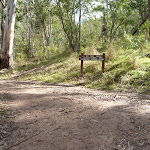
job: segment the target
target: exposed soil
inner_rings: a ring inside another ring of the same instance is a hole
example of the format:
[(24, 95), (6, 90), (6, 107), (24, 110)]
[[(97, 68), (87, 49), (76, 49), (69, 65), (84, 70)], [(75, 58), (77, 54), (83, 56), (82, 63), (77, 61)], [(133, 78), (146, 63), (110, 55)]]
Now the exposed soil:
[(0, 80), (0, 105), (1, 109), (6, 109), (5, 115), (0, 118), (0, 150), (150, 150), (150, 95), (133, 93), (118, 93), (96, 90), (86, 88), (79, 86), (55, 85), (39, 85), (29, 81), (5, 80)]

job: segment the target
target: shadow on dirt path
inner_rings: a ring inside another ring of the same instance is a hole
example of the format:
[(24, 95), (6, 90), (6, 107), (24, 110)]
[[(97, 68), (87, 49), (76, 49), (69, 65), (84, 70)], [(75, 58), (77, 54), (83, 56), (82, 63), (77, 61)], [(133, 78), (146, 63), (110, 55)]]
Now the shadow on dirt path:
[(9, 80), (2, 81), (0, 81), (0, 104), (5, 105), (11, 109), (12, 114), (5, 118), (3, 118), (0, 124), (0, 131), (1, 135), (0, 140), (0, 150), (67, 150), (150, 150), (150, 95), (131, 93), (114, 93), (89, 89), (83, 87), (43, 85), (37, 85), (33, 82)]

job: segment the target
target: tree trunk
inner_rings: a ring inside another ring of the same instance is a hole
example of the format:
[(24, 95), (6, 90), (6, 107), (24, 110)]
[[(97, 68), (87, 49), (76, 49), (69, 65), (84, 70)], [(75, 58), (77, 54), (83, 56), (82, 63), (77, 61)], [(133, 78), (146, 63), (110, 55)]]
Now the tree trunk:
[(33, 39), (32, 41), (33, 36), (32, 25), (31, 27), (32, 22), (32, 18), (31, 7), (31, 0), (29, 0), (29, 6), (30, 4), (29, 10), (30, 20), (29, 33), (29, 51), (30, 57), (33, 57), (33, 49), (32, 45), (34, 45), (32, 43)]
[(105, 12), (103, 15), (103, 22), (101, 30), (102, 42), (106, 42), (107, 38), (107, 26)]
[(81, 49), (81, 0), (79, 2), (80, 7), (79, 5), (79, 48), (78, 50), (80, 53)]
[[(150, 0), (148, 0), (148, 11), (149, 12), (148, 15), (149, 13), (148, 17), (150, 22)], [(149, 26), (149, 37), (150, 35), (150, 24)]]
[[(47, 28), (46, 24), (46, 20), (41, 17), (45, 15), (44, 13), (43, 15), (41, 11), (41, 14), (37, 13), (36, 14), (41, 22), (42, 24), (44, 34), (46, 42), (46, 46), (49, 46), (50, 44), (51, 33), (52, 33), (50, 28), (53, 26)], [(39, 1), (35, 1), (35, 10), (40, 8), (41, 7)], [(48, 21), (51, 21), (52, 21), (52, 18), (53, 17), (50, 18), (50, 15), (49, 18), (50, 19), (51, 19), (51, 20)], [(51, 6), (51, 1), (49, 1), (50, 3)], [(49, 7), (51, 7), (50, 5)], [(51, 23), (52, 26), (52, 22)]]
[(4, 6), (2, 4), (2, 10), (1, 14), (2, 12), (1, 17), (1, 50), (2, 48), (3, 39), (4, 29)]
[(28, 0), (25, 2), (27, 2), (26, 9), (26, 52), (28, 58), (29, 56), (29, 42), (28, 29)]
[(44, 49), (43, 53), (44, 55), (43, 56), (45, 57), (45, 40), (44, 33), (42, 34), (43, 36), (43, 51)]
[(53, 12), (51, 12), (53, 3), (53, 0), (49, 0), (49, 45), (47, 46), (51, 45), (52, 47), (52, 28), (53, 26), (52, 27), (53, 23), (53, 15), (52, 17)]
[(13, 48), (14, 32), (15, 23), (16, 11), (16, 6), (17, 0), (8, 0), (7, 3), (7, 11), (5, 24), (3, 40), (2, 47), (2, 54), (0, 62), (0, 66), (1, 70), (3, 68), (8, 68), (13, 66)]

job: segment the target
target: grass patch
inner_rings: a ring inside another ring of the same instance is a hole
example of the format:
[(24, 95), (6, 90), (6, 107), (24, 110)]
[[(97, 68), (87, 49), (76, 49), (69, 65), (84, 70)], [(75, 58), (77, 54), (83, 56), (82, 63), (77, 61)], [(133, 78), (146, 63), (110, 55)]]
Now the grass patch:
[[(1, 74), (0, 78), (3, 79), (11, 78), (15, 78), (15, 74), (22, 73), (16, 77), (17, 79), (24, 80), (31, 80), (40, 81), (53, 84), (65, 83), (69, 84), (78, 85), (83, 85), (89, 87), (101, 89), (113, 90), (118, 91), (128, 91), (130, 90), (138, 92), (150, 92), (150, 59), (144, 55), (148, 53), (148, 49), (138, 49), (134, 50), (130, 49), (124, 50), (121, 48), (115, 48), (113, 45), (104, 50), (99, 53), (96, 49), (92, 48), (84, 49), (84, 54), (102, 54), (104, 51), (106, 54), (105, 73), (102, 73), (101, 67), (102, 63), (101, 61), (84, 61), (83, 75), (80, 74), (80, 66), (79, 55), (76, 53), (69, 53), (65, 52), (59, 53), (53, 56), (46, 60), (31, 60), (25, 64), (21, 65), (16, 65), (13, 70), (4, 70)], [(11, 76), (14, 75), (14, 77)]]

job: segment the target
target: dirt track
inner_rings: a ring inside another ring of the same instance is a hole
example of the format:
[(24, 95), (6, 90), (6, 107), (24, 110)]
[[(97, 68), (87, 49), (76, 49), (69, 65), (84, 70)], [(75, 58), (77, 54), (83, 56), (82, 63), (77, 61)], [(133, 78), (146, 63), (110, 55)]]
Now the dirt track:
[(0, 119), (0, 150), (74, 150), (150, 150), (150, 95), (132, 93), (117, 93), (104, 91), (94, 90), (82, 87), (59, 85), (38, 85), (28, 81), (2, 80), (0, 82), (0, 105), (10, 108), (12, 113), (9, 112), (5, 117)]

